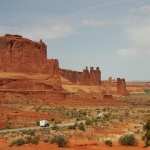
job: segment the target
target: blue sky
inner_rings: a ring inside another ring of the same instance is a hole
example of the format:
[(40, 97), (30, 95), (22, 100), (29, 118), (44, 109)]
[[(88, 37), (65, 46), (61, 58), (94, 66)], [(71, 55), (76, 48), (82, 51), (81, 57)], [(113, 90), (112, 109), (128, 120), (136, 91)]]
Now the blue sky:
[(48, 58), (58, 58), (60, 62), (60, 67), (71, 69), (80, 70), (86, 66), (99, 66), (102, 71), (102, 75), (103, 79), (107, 79), (109, 76), (116, 77), (124, 77), (130, 80), (150, 80), (150, 68), (149, 70), (150, 61), (150, 0), (0, 0), (0, 34), (11, 33), (19, 34), (38, 41), (42, 39), (48, 44)]

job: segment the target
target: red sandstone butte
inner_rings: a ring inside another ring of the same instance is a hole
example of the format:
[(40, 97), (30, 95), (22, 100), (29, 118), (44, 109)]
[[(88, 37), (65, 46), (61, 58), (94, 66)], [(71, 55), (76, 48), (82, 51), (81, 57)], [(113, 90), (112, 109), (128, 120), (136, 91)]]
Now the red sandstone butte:
[(1, 36), (0, 39), (0, 72), (12, 72), (31, 73), (44, 73), (48, 74), (49, 73), (54, 74), (58, 68), (58, 61), (56, 60), (48, 60), (47, 57), (47, 47), (45, 43), (41, 40), (39, 42), (35, 42), (31, 40), (21, 37), (23, 36), (16, 35), (12, 35), (6, 34), (5, 36)]
[(18, 35), (13, 35), (7, 34), (4, 36), (0, 36), (0, 85), (0, 89), (23, 90), (38, 90), (61, 89), (61, 82), (59, 72), (59, 63), (57, 59), (47, 59), (47, 47), (45, 43), (40, 40), (39, 42), (35, 42)]
[(95, 70), (93, 66), (92, 68), (91, 66), (90, 71), (87, 66), (82, 72), (69, 70), (64, 69), (60, 69), (60, 73), (63, 78), (67, 79), (74, 84), (87, 85), (100, 85), (101, 81), (101, 72), (98, 66)]
[(117, 94), (125, 96), (129, 94), (128, 93), (126, 86), (126, 82), (125, 79), (117, 78)]

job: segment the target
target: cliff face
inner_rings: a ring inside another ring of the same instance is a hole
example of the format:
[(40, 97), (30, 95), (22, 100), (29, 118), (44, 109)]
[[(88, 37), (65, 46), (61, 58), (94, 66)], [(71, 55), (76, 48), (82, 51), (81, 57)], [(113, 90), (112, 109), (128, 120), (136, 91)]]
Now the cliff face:
[(125, 79), (117, 78), (117, 94), (125, 96), (129, 94), (128, 93), (126, 86), (126, 82)]
[[(61, 82), (59, 72), (59, 65), (58, 60), (54, 59), (47, 59), (47, 48), (46, 44), (41, 41), (37, 42), (21, 37), (23, 36), (15, 35), (6, 35), (0, 37), (0, 75), (1, 73), (0, 80), (0, 89), (12, 89), (31, 90), (35, 90), (56, 89), (61, 89)], [(20, 73), (24, 73), (24, 76), (21, 76)], [(37, 77), (36, 78), (32, 75), (37, 75)], [(47, 75), (44, 78), (43, 75)], [(42, 74), (40, 75), (38, 77), (38, 74)], [(12, 77), (12, 73), (14, 74)]]
[(59, 61), (56, 59), (48, 59), (47, 61), (49, 70), (48, 71), (51, 77), (52, 75), (53, 77), (56, 76), (60, 76), (59, 69)]
[(58, 61), (56, 60), (47, 60), (47, 46), (42, 41), (36, 42), (34, 42), (30, 40), (17, 35), (6, 35), (0, 37), (0, 72), (14, 72), (33, 73), (40, 73), (51, 74), (51, 75), (57, 72), (58, 73), (58, 66), (59, 68)]
[(100, 85), (101, 81), (101, 72), (98, 67), (95, 70), (92, 66), (90, 69), (90, 71), (86, 66), (86, 70), (85, 68), (82, 72), (74, 71), (70, 70), (60, 69), (60, 73), (63, 78), (67, 79), (74, 84), (89, 85)]
[[(0, 36), (0, 91), (3, 90), (7, 92), (7, 90), (15, 91), (16, 90), (20, 90), (24, 91), (25, 90), (31, 91), (42, 90), (62, 91), (62, 84), (61, 77), (70, 81), (69, 83), (81, 85), (101, 85), (101, 72), (99, 68), (91, 67), (89, 70), (87, 66), (83, 71), (75, 71), (63, 69), (60, 69), (58, 59), (47, 59), (47, 47), (45, 43), (40, 40), (39, 42), (35, 42), (18, 35), (8, 35), (8, 34), (4, 36)], [(126, 84), (124, 79), (118, 78), (115, 87), (117, 83), (117, 93), (120, 95), (127, 95), (128, 93), (126, 89)]]

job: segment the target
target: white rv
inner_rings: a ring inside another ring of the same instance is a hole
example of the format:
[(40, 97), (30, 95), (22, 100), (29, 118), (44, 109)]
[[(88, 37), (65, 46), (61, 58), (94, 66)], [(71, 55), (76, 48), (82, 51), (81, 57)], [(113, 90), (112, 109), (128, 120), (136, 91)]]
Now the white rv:
[(40, 120), (39, 122), (39, 126), (42, 127), (48, 127), (49, 125), (49, 121), (45, 120)]

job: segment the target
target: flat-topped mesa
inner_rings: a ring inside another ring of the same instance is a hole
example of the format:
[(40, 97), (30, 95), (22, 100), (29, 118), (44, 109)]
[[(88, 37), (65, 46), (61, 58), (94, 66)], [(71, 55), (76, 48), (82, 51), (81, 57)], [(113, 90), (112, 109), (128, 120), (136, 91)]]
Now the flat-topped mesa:
[(5, 36), (1, 36), (0, 39), (0, 72), (14, 72), (33, 73), (49, 73), (50, 70), (48, 61), (47, 60), (47, 47), (45, 43), (41, 40), (39, 42), (35, 42), (31, 40), (21, 37), (23, 36), (18, 35), (14, 35), (6, 34)]
[(87, 85), (100, 85), (101, 83), (101, 72), (98, 66), (95, 70), (93, 66), (92, 68), (91, 66), (90, 71), (87, 66), (82, 72), (69, 70), (64, 69), (60, 69), (60, 73), (62, 77), (68, 80), (74, 84)]
[(117, 86), (116, 84), (117, 88), (117, 94), (125, 96), (129, 94), (128, 93), (126, 86), (126, 82), (125, 79), (117, 78)]

